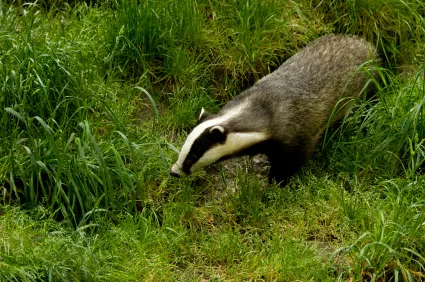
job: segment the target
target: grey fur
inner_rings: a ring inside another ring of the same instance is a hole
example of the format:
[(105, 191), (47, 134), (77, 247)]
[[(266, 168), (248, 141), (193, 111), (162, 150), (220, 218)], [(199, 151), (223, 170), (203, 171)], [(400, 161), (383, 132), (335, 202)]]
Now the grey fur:
[[(271, 163), (270, 180), (285, 183), (288, 179), (312, 154), (324, 132), (337, 103), (344, 97), (357, 97), (361, 94), (365, 94), (365, 86), (369, 78), (362, 66), (369, 67), (375, 66), (378, 61), (376, 49), (366, 41), (356, 36), (336, 35), (329, 35), (318, 39), (290, 58), (276, 70), (260, 80), (253, 86), (237, 96), (221, 109), (217, 115), (200, 117), (201, 122), (229, 114), (237, 106), (243, 104), (245, 108), (242, 113), (220, 124), (229, 132), (261, 132), (269, 136), (268, 140), (240, 152), (238, 154), (249, 154), (264, 153), (268, 156)], [(338, 112), (331, 120), (332, 126), (345, 115), (345, 109)]]

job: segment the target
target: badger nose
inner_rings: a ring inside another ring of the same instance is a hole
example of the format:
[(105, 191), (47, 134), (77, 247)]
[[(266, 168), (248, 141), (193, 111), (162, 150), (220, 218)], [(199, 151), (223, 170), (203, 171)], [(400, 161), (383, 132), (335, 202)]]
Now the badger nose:
[(179, 167), (176, 163), (175, 166), (174, 164), (170, 171), (170, 174), (171, 176), (179, 178), (181, 174), (180, 171)]
[(178, 178), (181, 176), (177, 173), (172, 171), (170, 171), (170, 175), (174, 177)]

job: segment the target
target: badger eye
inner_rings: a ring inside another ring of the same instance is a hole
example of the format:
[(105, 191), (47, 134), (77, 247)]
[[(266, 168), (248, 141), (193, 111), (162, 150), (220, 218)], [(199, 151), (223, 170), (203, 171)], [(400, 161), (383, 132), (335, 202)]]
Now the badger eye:
[(192, 158), (187, 158), (184, 163), (188, 166), (191, 167), (193, 163), (193, 162)]
[(193, 160), (192, 158), (188, 158), (183, 162), (183, 166), (182, 169), (186, 174), (190, 174), (190, 170), (193, 164)]

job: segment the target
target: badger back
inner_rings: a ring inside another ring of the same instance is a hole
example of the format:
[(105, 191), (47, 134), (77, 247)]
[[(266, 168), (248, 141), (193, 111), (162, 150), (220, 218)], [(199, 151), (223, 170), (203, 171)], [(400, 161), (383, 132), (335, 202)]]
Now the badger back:
[(356, 36), (336, 35), (330, 35), (318, 39), (290, 58), (275, 71), (259, 80), (255, 85), (232, 100), (223, 110), (240, 100), (251, 100), (254, 104), (258, 104), (267, 109), (271, 117), (272, 130), (271, 135), (290, 143), (301, 140), (314, 146), (328, 124), (329, 119), (332, 115), (331, 125), (345, 115), (349, 99), (340, 100), (345, 97), (358, 97), (363, 94), (368, 95), (374, 90), (370, 87), (365, 87), (371, 77), (368, 72), (374, 73), (373, 70), (379, 61), (376, 50), (370, 43)]

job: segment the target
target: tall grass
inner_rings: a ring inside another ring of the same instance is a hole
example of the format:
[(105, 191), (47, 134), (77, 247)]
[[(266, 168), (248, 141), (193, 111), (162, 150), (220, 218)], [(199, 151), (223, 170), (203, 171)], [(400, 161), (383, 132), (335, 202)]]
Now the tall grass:
[[(58, 218), (64, 218), (75, 226), (96, 210), (113, 207), (113, 203), (133, 209), (135, 205), (135, 188), (138, 182), (127, 168), (123, 154), (130, 158), (136, 158), (131, 153), (136, 151), (129, 142), (125, 146), (125, 141), (117, 134), (117, 141), (107, 140), (98, 142), (88, 121), (91, 112), (100, 107), (97, 91), (92, 85), (101, 82), (101, 77), (96, 68), (90, 65), (94, 60), (88, 37), (73, 41), (67, 40), (65, 30), (71, 28), (60, 25), (47, 30), (46, 38), (40, 38), (40, 34), (45, 31), (46, 22), (38, 13), (37, 6), (33, 6), (24, 16), (18, 16), (16, 10), (8, 10), (6, 15), (15, 21), (14, 29), (20, 29), (14, 34), (10, 33), (0, 39), (3, 51), (2, 58), (3, 66), (1, 70), (2, 84), (2, 99), (0, 99), (1, 127), (2, 156), (1, 161), (2, 170), (1, 177), (5, 187), (3, 191), (2, 199), (7, 202), (17, 201), (32, 209), (42, 202)], [(117, 199), (116, 192), (125, 198)], [(85, 36), (97, 35), (92, 33)]]
[[(40, 122), (47, 136), (46, 140), (34, 139), (33, 135), (13, 141), (9, 154), (2, 158), (2, 168), (11, 172), (4, 176), (8, 184), (8, 190), (3, 197), (8, 197), (9, 201), (18, 200), (29, 208), (33, 208), (42, 203), (50, 210), (58, 214), (57, 216), (64, 218), (74, 225), (78, 225), (80, 221), (95, 212), (112, 206), (131, 209), (135, 209), (135, 197), (137, 181), (127, 167), (121, 155), (129, 154), (122, 145), (105, 142), (96, 142), (91, 131), (90, 125), (86, 122), (79, 123), (81, 128), (77, 134), (73, 133), (69, 136), (51, 128), (41, 119), (36, 117), (35, 125), (30, 126), (35, 132)], [(136, 147), (131, 149), (136, 152)]]
[(195, 56), (201, 40), (201, 31), (204, 22), (202, 13), (199, 12), (197, 1), (144, 1), (139, 4), (139, 1), (131, 0), (114, 2), (114, 7), (116, 10), (116, 14), (109, 27), (111, 54), (111, 64), (117, 64), (122, 65), (126, 69), (125, 73), (131, 77), (136, 77), (148, 71), (152, 72), (151, 68), (155, 69), (159, 63), (164, 65), (169, 68), (171, 73), (173, 68), (173, 60), (179, 60), (175, 63), (179, 63), (186, 58), (178, 56), (187, 56), (187, 60)]
[[(237, 94), (239, 89), (248, 85), (277, 67), (285, 59), (294, 53), (297, 49), (329, 28), (322, 23), (319, 17), (304, 14), (306, 8), (293, 2), (284, 4), (277, 1), (232, 1), (228, 2), (216, 1), (205, 2), (201, 1), (144, 1), (139, 6), (138, 1), (128, 0), (120, 3), (116, 2), (114, 20), (109, 27), (111, 64), (116, 64), (125, 69), (125, 74), (136, 78), (147, 72), (153, 84), (184, 83), (188, 85), (195, 82), (199, 87), (213, 83), (217, 97), (226, 99)], [(300, 24), (313, 25), (314, 29), (301, 28)], [(292, 38), (290, 33), (296, 33), (298, 37)]]
[(423, 33), (425, 5), (423, 1), (417, 0), (406, 1), (400, 0), (392, 0), (388, 1), (384, 0), (371, 1), (355, 0), (347, 1), (313, 1), (312, 3), (315, 9), (323, 13), (326, 22), (331, 23), (334, 27), (334, 32), (339, 33), (357, 34), (374, 43), (382, 54), (392, 64), (386, 65), (389, 67), (394, 67), (410, 59), (408, 54), (419, 51), (411, 48), (411, 44), (415, 42), (422, 48)]
[(386, 178), (405, 177), (414, 179), (421, 176), (425, 159), (424, 145), (425, 135), (424, 109), (425, 95), (424, 81), (422, 77), (423, 66), (407, 81), (391, 74), (387, 75), (378, 94), (378, 100), (371, 104), (361, 104), (352, 115), (347, 116), (343, 125), (339, 130), (341, 134), (336, 133), (341, 140), (333, 144), (333, 152), (332, 165), (338, 170), (344, 170), (352, 172), (361, 177), (369, 174), (380, 175)]
[[(423, 192), (423, 181), (412, 182), (400, 180), (396, 181), (385, 181), (382, 185), (382, 192), (388, 197), (376, 208), (371, 216), (371, 225), (355, 242), (336, 251), (334, 255), (345, 255), (355, 262), (347, 268), (345, 273), (348, 277), (352, 277), (356, 280), (386, 281), (391, 280), (415, 281), (424, 277), (425, 266), (424, 249), (424, 224), (425, 220)], [(363, 209), (372, 204), (366, 200), (359, 209)]]

